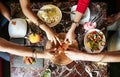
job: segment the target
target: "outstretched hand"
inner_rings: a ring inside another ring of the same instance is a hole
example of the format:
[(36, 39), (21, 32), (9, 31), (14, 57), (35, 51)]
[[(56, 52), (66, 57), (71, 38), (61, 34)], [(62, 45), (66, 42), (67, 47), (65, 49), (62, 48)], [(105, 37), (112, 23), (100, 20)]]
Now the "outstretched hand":
[(48, 39), (56, 45), (57, 45), (58, 42), (60, 45), (62, 44), (60, 40), (55, 32), (51, 30), (50, 30), (46, 32)]
[(68, 41), (71, 45), (73, 43), (73, 39), (74, 41), (76, 36), (74, 32), (69, 31), (66, 35), (65, 41)]

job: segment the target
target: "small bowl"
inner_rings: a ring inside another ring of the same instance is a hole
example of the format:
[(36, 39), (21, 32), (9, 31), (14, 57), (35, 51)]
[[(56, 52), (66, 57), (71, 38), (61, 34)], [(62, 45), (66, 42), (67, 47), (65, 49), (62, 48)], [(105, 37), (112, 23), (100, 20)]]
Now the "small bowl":
[(26, 35), (27, 31), (27, 23), (25, 19), (20, 18), (17, 18), (13, 19), (9, 22), (8, 29), (9, 34), (11, 38), (22, 38)]

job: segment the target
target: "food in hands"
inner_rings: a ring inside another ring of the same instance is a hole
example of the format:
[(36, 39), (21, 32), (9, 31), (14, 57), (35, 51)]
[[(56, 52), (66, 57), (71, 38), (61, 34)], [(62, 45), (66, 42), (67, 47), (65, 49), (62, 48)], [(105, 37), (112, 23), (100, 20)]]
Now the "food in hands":
[[(75, 39), (72, 45), (67, 42), (64, 42), (64, 41), (66, 34), (64, 33), (59, 33), (58, 36), (60, 39), (61, 43), (62, 42), (61, 46), (58, 42), (56, 46), (53, 42), (49, 41), (48, 41), (46, 45), (46, 49), (56, 48), (55, 52), (54, 50), (55, 55), (50, 59), (54, 64), (61, 65), (66, 65), (72, 62), (74, 60), (72, 60), (65, 55), (64, 51), (68, 49), (70, 47), (74, 48), (78, 48), (78, 44), (76, 40)], [(50, 51), (50, 53), (51, 53), (51, 52)]]
[(68, 49), (69, 45), (69, 43), (64, 43), (66, 42), (62, 43), (62, 45), (61, 45), (57, 48), (58, 52), (59, 53), (63, 52)]

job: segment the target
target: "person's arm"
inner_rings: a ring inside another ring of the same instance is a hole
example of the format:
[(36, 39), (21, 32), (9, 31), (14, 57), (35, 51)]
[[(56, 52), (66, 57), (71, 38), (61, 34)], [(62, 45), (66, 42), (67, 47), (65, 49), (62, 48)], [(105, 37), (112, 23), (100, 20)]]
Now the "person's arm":
[(57, 44), (57, 40), (61, 45), (61, 43), (55, 32), (47, 25), (46, 24), (46, 23), (39, 19), (39, 17), (35, 14), (33, 13), (31, 8), (30, 7), (30, 0), (19, 0), (20, 2), (20, 3), (22, 10), (26, 17), (28, 17), (31, 21), (37, 25), (43, 30), (46, 32), (48, 39), (55, 43), (56, 44)]
[(10, 14), (8, 10), (4, 5), (4, 4), (0, 2), (0, 13), (6, 18), (10, 21)]
[(77, 6), (76, 11), (77, 11), (75, 15), (74, 21), (72, 24), (72, 25), (70, 30), (75, 31), (75, 27), (76, 28), (78, 24), (75, 24), (74, 22), (78, 23), (79, 23), (82, 17), (85, 12), (87, 7), (88, 7), (90, 0), (79, 0)]
[(68, 51), (65, 51), (65, 54), (70, 58), (73, 60), (77, 60), (90, 61), (103, 62), (120, 62), (120, 51), (116, 51), (108, 52), (108, 51), (101, 53), (88, 53), (82, 52), (76, 49), (72, 49)]
[(46, 50), (45, 50), (41, 52), (37, 51), (33, 52), (33, 49), (32, 49), (22, 46), (19, 45), (8, 41), (2, 38), (0, 38), (0, 50), (1, 52), (5, 52), (16, 55), (23, 56), (25, 56), (34, 57), (32, 56), (36, 54), (37, 56), (37, 58), (51, 58), (53, 55), (48, 52), (50, 51), (54, 51), (54, 49)]
[(68, 40), (72, 45), (72, 40), (76, 39), (75, 38), (75, 33), (74, 32), (77, 26), (78, 26), (81, 19), (83, 15), (86, 10), (86, 9), (89, 4), (90, 0), (79, 0), (77, 6), (75, 15), (74, 20), (71, 26), (71, 27), (68, 32), (66, 36), (66, 39), (64, 40)]

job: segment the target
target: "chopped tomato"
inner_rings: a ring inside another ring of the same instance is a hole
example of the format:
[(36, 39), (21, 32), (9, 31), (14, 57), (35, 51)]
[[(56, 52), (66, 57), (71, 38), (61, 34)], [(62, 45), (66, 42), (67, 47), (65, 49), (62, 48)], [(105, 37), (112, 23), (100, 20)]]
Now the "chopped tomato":
[(96, 31), (91, 32), (94, 34), (95, 34), (98, 32)]

